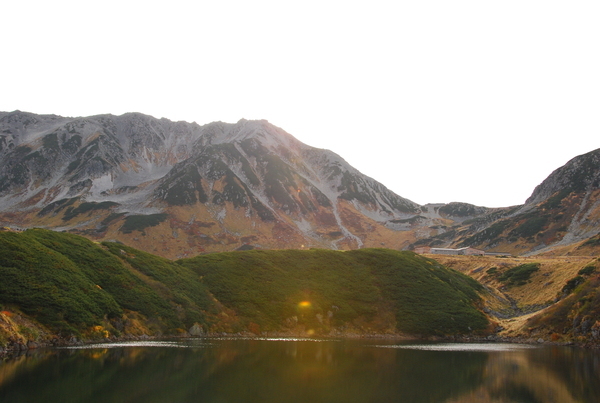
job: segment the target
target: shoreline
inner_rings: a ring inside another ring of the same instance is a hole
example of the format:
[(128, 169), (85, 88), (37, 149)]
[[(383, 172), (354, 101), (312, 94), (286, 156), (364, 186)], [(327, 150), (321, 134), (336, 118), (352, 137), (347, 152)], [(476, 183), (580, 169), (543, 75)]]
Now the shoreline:
[(55, 338), (48, 342), (29, 342), (25, 345), (21, 343), (0, 349), (0, 360), (10, 360), (37, 351), (75, 347), (99, 345), (109, 343), (119, 343), (153, 341), (168, 341), (188, 339), (199, 340), (209, 340), (213, 339), (226, 340), (260, 340), (269, 341), (269, 339), (303, 339), (295, 341), (307, 341), (312, 339), (321, 341), (330, 340), (390, 340), (407, 342), (412, 341), (419, 342), (469, 344), (481, 343), (496, 344), (502, 343), (547, 346), (574, 347), (588, 349), (598, 349), (600, 345), (588, 342), (580, 343), (573, 341), (560, 342), (534, 338), (497, 336), (469, 336), (465, 335), (426, 337), (412, 336), (401, 334), (361, 334), (327, 335), (294, 334), (278, 332), (265, 332), (259, 335), (248, 333), (227, 333), (215, 332), (199, 336), (185, 335), (158, 335), (150, 336), (146, 335), (136, 336), (115, 337), (99, 340), (80, 340), (72, 337), (68, 340)]

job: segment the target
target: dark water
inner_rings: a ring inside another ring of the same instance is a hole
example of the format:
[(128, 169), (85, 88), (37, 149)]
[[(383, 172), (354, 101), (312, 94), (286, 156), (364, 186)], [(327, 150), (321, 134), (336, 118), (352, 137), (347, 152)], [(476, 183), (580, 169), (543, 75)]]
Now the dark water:
[(206, 339), (171, 342), (150, 342), (126, 345), (99, 345), (93, 348), (77, 349), (42, 350), (0, 363), (0, 402), (262, 402), (499, 402), (600, 402), (600, 352), (573, 348), (544, 347), (492, 344), (481, 345), (403, 344), (391, 341), (357, 340), (324, 341), (279, 339), (237, 340)]

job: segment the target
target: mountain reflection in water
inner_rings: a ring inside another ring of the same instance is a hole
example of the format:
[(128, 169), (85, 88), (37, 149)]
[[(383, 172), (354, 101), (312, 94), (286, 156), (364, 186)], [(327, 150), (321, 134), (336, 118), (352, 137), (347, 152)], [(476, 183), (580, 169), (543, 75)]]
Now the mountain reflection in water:
[(256, 339), (200, 339), (194, 340), (103, 344), (81, 348), (38, 351), (0, 363), (0, 402), (389, 402), (600, 402), (600, 354), (596, 351), (562, 347), (540, 347), (486, 344), (405, 344), (370, 340)]

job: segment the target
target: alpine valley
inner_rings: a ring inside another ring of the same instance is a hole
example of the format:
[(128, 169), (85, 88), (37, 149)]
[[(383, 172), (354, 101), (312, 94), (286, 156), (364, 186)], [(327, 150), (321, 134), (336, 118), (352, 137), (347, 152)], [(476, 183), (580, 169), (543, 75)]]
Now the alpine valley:
[[(10, 229), (2, 237), (0, 269), (4, 270), (0, 298), (0, 324), (36, 329), (12, 318), (15, 311), (54, 331), (82, 335), (129, 330), (129, 334), (153, 333), (235, 331), (287, 331), (295, 333), (317, 328), (324, 334), (360, 333), (395, 333), (430, 335), (467, 334), (492, 335), (510, 331), (512, 336), (593, 342), (600, 340), (600, 282), (596, 269), (600, 238), (600, 149), (574, 158), (542, 182), (523, 205), (492, 209), (464, 203), (418, 205), (358, 171), (333, 152), (305, 145), (283, 130), (263, 120), (201, 125), (155, 118), (137, 113), (72, 118), (15, 111), (0, 113), (0, 225)], [(489, 252), (501, 252), (513, 257), (437, 256), (424, 257), (403, 251), (425, 246), (451, 248), (471, 247)], [(417, 306), (437, 306), (442, 295), (459, 302), (452, 312), (432, 319), (429, 328), (423, 321), (431, 312), (422, 313)], [(75, 310), (68, 308), (67, 296), (58, 296), (66, 283), (82, 292)], [(70, 271), (43, 284), (39, 265)], [(538, 313), (537, 317), (509, 329), (508, 320)], [(312, 299), (313, 315), (297, 305)], [(45, 301), (57, 308), (55, 313), (39, 307)], [(27, 289), (33, 278), (40, 280), (39, 288)]]

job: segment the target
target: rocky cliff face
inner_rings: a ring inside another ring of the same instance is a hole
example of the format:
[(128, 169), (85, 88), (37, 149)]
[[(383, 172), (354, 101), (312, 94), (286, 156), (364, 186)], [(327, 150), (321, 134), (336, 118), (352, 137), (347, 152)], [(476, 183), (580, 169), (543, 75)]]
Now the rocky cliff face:
[(179, 256), (211, 250), (228, 250), (238, 247), (287, 247), (316, 246), (332, 248), (351, 248), (389, 243), (398, 248), (406, 245), (412, 236), (407, 233), (395, 238), (394, 222), (411, 217), (420, 212), (420, 206), (395, 194), (376, 181), (363, 175), (334, 153), (305, 145), (286, 132), (264, 121), (240, 121), (236, 124), (214, 123), (203, 126), (154, 118), (140, 114), (106, 115), (81, 118), (36, 115), (17, 111), (0, 115), (0, 208), (4, 224), (28, 226), (36, 225), (80, 231), (87, 235), (127, 240), (140, 234), (154, 233), (153, 252)]
[(193, 141), (201, 136), (199, 125), (158, 120), (139, 114), (128, 114), (116, 117), (108, 115), (85, 118), (65, 118), (53, 116), (43, 116), (19, 112), (13, 112), (0, 117), (0, 188), (1, 206), (3, 210), (21, 210), (43, 206), (66, 197), (85, 196), (89, 201), (107, 199), (112, 194), (123, 194), (132, 188), (161, 178), (177, 163), (191, 156)]
[(572, 159), (563, 166), (551, 173), (548, 178), (535, 188), (532, 194), (526, 202), (526, 205), (535, 205), (548, 199), (554, 196), (558, 196), (561, 200), (570, 193), (587, 193), (600, 188), (600, 149), (578, 156)]
[(531, 196), (524, 205), (510, 208), (491, 210), (473, 219), (462, 221), (462, 225), (455, 226), (452, 233), (441, 234), (429, 239), (424, 239), (419, 242), (435, 246), (439, 244), (458, 246), (471, 246), (492, 251), (510, 252), (516, 255), (549, 252), (555, 249), (583, 241), (600, 233), (600, 149), (574, 158), (562, 167), (556, 170), (534, 190)]
[(546, 220), (548, 229), (552, 229), (552, 223), (558, 223), (562, 225), (556, 228), (558, 242), (551, 244), (545, 243), (541, 246), (547, 248), (572, 244), (594, 236), (600, 233), (600, 149), (575, 157), (562, 167), (556, 170), (534, 190), (533, 194), (526, 202), (523, 212), (530, 214), (538, 212), (541, 218)]
[(73, 231), (97, 239), (114, 239), (151, 252), (172, 258), (212, 251), (260, 248), (292, 248), (315, 247), (342, 249), (381, 246), (403, 250), (420, 245), (451, 247), (470, 246), (487, 250), (526, 254), (575, 243), (598, 234), (600, 225), (600, 149), (578, 157), (553, 173), (537, 187), (525, 205), (492, 209), (461, 203), (419, 205), (392, 192), (380, 183), (360, 173), (335, 153), (305, 145), (283, 130), (264, 121), (241, 120), (235, 124), (216, 122), (201, 126), (195, 123), (175, 122), (135, 113), (74, 118), (17, 112), (0, 112), (0, 225), (23, 227), (34, 226)]

